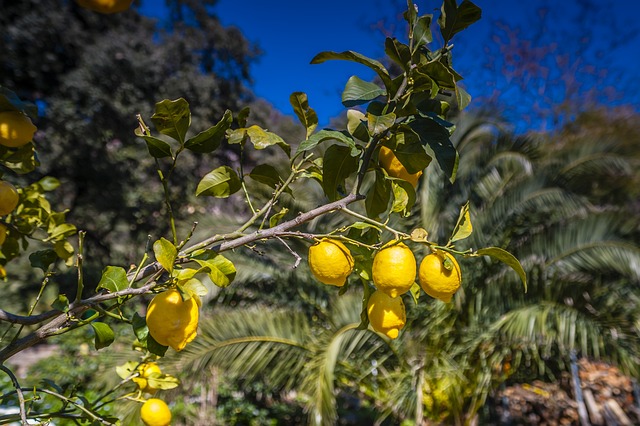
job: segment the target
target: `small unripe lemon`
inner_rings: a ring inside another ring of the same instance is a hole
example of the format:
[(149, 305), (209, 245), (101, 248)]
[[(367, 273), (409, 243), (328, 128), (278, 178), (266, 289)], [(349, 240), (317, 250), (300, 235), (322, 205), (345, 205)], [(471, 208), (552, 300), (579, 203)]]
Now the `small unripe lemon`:
[(324, 239), (309, 248), (308, 259), (309, 266), (314, 276), (322, 283), (342, 287), (354, 268), (354, 260), (348, 248), (341, 242), (337, 240), (328, 239)]
[(407, 292), (412, 286), (415, 281), (416, 275), (416, 260), (411, 250), (404, 243), (400, 243), (381, 250), (375, 255), (372, 268), (372, 274), (374, 283), (377, 289), (387, 294), (391, 297), (396, 297)]
[(5, 111), (0, 113), (0, 145), (2, 145), (13, 148), (23, 146), (33, 139), (33, 136), (37, 129), (28, 116), (21, 112), (17, 111)]
[(141, 406), (140, 415), (141, 419), (146, 426), (170, 426), (172, 416), (169, 408), (165, 402), (156, 398), (150, 398)]
[(411, 183), (415, 189), (417, 185), (418, 181), (422, 174), (422, 170), (411, 175), (398, 159), (390, 148), (382, 145), (379, 152), (379, 160), (381, 165), (385, 170), (389, 176), (405, 180)]
[[(419, 279), (422, 289), (430, 296), (448, 303), (459, 288), (461, 283), (461, 271), (459, 265), (456, 260), (451, 254), (444, 252), (438, 252), (427, 255), (422, 261), (419, 268)], [(445, 268), (445, 261), (449, 262), (451, 269)]]
[(177, 351), (181, 350), (196, 337), (199, 317), (199, 307), (195, 296), (185, 301), (178, 290), (174, 288), (166, 291), (155, 296), (150, 303), (147, 310), (146, 321), (149, 331), (154, 340), (162, 345), (171, 347)]
[(110, 14), (124, 11), (128, 9), (132, 5), (133, 0), (75, 0), (80, 6), (90, 10), (105, 14)]
[(137, 369), (139, 376), (132, 379), (134, 383), (138, 386), (141, 391), (153, 394), (158, 390), (149, 384), (148, 378), (155, 374), (159, 375), (163, 373), (162, 372), (159, 366), (154, 362), (148, 362), (141, 365)]
[(370, 324), (374, 330), (385, 335), (393, 340), (398, 337), (400, 331), (404, 326), (406, 322), (406, 313), (404, 304), (401, 297), (393, 298), (378, 290), (369, 296), (367, 307), (367, 312)]
[(2, 245), (6, 239), (7, 231), (7, 229), (5, 225), (4, 224), (0, 224), (0, 246), (2, 246)]
[(4, 181), (0, 181), (0, 217), (11, 213), (17, 206), (19, 201), (19, 197), (18, 193), (16, 189), (11, 183)]

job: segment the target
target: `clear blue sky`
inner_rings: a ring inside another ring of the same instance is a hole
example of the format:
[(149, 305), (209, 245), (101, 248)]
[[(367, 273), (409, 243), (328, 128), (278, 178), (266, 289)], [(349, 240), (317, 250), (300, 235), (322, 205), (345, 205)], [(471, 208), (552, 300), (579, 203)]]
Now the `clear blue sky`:
[[(383, 34), (371, 26), (385, 16), (389, 22), (398, 21), (393, 12), (406, 8), (406, 0), (337, 0), (307, 1), (282, 0), (266, 2), (262, 0), (220, 0), (213, 10), (225, 26), (237, 26), (247, 39), (261, 47), (263, 54), (250, 70), (254, 81), (253, 89), (255, 94), (268, 100), (278, 109), (287, 114), (293, 113), (288, 101), (291, 92), (302, 91), (308, 93), (310, 104), (317, 112), (322, 126), (341, 112), (340, 94), (347, 79), (354, 73), (364, 79), (370, 78), (374, 75), (364, 66), (343, 61), (331, 61), (316, 65), (308, 64), (315, 54), (327, 50), (337, 51), (354, 50), (374, 58), (383, 56)], [(492, 24), (497, 20), (507, 20), (521, 24), (524, 31), (536, 29), (529, 26), (537, 10), (545, 4), (550, 5), (552, 25), (573, 25), (563, 19), (566, 14), (560, 10), (557, 1), (518, 2), (511, 0), (474, 0), (483, 10), (483, 19), (454, 38), (454, 66), (464, 74), (467, 88), (472, 94), (481, 90), (486, 76), (480, 73), (484, 44), (489, 43)], [(640, 2), (621, 0), (602, 0), (598, 3), (610, 5), (605, 16), (589, 17), (601, 21), (614, 17), (627, 28), (640, 28), (632, 16), (640, 16)], [(607, 46), (612, 49), (622, 49), (617, 57), (629, 68), (625, 61), (637, 59), (640, 48), (640, 39), (636, 33), (635, 39), (623, 46)], [(163, 0), (142, 0), (142, 14), (163, 16)], [(422, 13), (434, 12), (437, 18), (441, 0), (414, 0)], [(594, 37), (606, 45), (609, 34), (605, 25)], [(586, 0), (569, 0), (563, 3), (565, 8), (572, 8), (577, 2)]]

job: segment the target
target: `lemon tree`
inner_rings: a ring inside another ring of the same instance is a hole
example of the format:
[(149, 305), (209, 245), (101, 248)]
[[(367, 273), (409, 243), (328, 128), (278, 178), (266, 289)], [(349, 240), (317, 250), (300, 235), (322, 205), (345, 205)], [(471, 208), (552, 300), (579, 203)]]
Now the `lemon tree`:
[[(29, 253), (29, 241), (36, 240), (43, 246), (28, 254), (32, 267), (41, 269), (43, 292), (61, 260), (78, 273), (75, 295), (58, 294), (49, 307), (21, 315), (0, 310), (0, 320), (9, 323), (13, 335), (0, 346), (0, 362), (48, 338), (84, 327), (91, 328), (96, 351), (113, 344), (117, 337), (112, 327), (116, 321), (132, 328), (134, 347), (142, 361), (130, 361), (116, 369), (123, 382), (102, 396), (79, 403), (63, 395), (56, 396), (73, 407), (78, 417), (94, 422), (107, 421), (109, 401), (129, 400), (141, 403), (140, 418), (148, 425), (168, 425), (172, 419), (168, 406), (159, 398), (144, 399), (147, 394), (177, 386), (177, 380), (163, 373), (156, 362), (170, 350), (180, 352), (197, 338), (201, 299), (208, 291), (203, 279), (224, 290), (237, 279), (232, 250), (267, 251), (275, 244), (291, 255), (293, 268), (306, 256), (310, 272), (320, 283), (338, 287), (337, 293), (358, 292), (362, 299), (361, 321), (351, 327), (378, 333), (388, 340), (400, 340), (407, 320), (405, 303), (431, 303), (420, 292), (447, 303), (465, 281), (457, 259), (488, 256), (510, 265), (526, 285), (526, 277), (518, 260), (498, 246), (466, 250), (458, 245), (473, 232), (468, 202), (459, 210), (459, 218), (447, 241), (432, 241), (424, 229), (404, 230), (402, 220), (411, 214), (420, 190), (420, 178), (433, 167), (439, 167), (449, 184), (456, 180), (459, 156), (450, 138), (456, 127), (446, 117), (452, 106), (462, 111), (472, 98), (458, 83), (462, 77), (452, 67), (452, 38), (480, 18), (480, 9), (468, 0), (461, 5), (446, 0), (436, 22), (431, 15), (420, 15), (412, 0), (408, 0), (404, 18), (409, 29), (406, 41), (388, 37), (384, 43), (387, 65), (354, 51), (321, 52), (312, 59), (312, 65), (335, 60), (354, 62), (376, 73), (375, 83), (353, 76), (348, 79), (341, 97), (348, 121), (344, 129), (318, 129), (318, 117), (304, 92), (291, 93), (291, 105), (305, 136), (294, 143), (252, 122), (250, 109), (228, 110), (204, 128), (192, 128), (190, 104), (183, 98), (158, 101), (152, 115), (132, 117), (132, 132), (154, 161), (165, 207), (157, 216), (165, 219), (167, 234), (151, 236), (147, 245), (138, 248), (138, 261), (126, 267), (106, 263), (98, 282), (85, 281), (83, 262), (88, 253), (84, 246), (84, 233), (65, 221), (66, 211), (55, 212), (44, 194), (60, 185), (54, 178), (43, 178), (30, 185), (15, 186), (8, 182), (38, 166), (32, 121), (34, 110), (6, 88), (0, 92), (0, 115), (4, 116), (0, 160), (10, 175), (1, 177), (2, 225), (7, 230), (0, 257), (2, 277), (10, 275), (13, 258)], [(199, 230), (197, 217), (175, 217), (177, 197), (172, 196), (172, 179), (181, 167), (192, 168), (184, 153), (216, 166), (209, 170), (192, 169), (196, 196), (212, 204), (232, 201), (245, 206), (240, 223), (232, 231)], [(76, 0), (80, 5), (104, 14), (128, 8), (131, 1), (103, 0)], [(319, 218), (341, 215), (349, 224), (335, 229), (317, 229), (311, 225)], [(248, 171), (242, 161), (248, 153), (268, 150), (271, 162), (257, 163)], [(240, 165), (210, 161), (226, 146), (239, 153)], [(311, 210), (296, 209), (296, 197), (319, 191), (321, 195)], [(36, 419), (69, 415), (64, 411), (39, 413), (33, 408), (28, 414)], [(434, 47), (432, 30), (437, 21), (441, 44)], [(26, 423), (26, 409), (21, 405), (19, 417)], [(22, 387), (15, 385), (16, 395), (22, 396)], [(32, 306), (43, 307), (39, 297)], [(76, 247), (68, 240), (76, 235)], [(9, 369), (14, 384), (19, 381)]]

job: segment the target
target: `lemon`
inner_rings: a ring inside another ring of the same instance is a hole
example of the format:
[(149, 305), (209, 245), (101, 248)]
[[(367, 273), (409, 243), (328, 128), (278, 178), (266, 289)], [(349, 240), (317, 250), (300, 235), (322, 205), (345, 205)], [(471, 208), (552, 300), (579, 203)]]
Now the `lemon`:
[(0, 224), (0, 246), (2, 246), (2, 245), (6, 239), (7, 231), (7, 229), (5, 225), (4, 224)]
[(369, 298), (367, 306), (367, 312), (370, 324), (374, 330), (385, 335), (393, 340), (398, 337), (400, 331), (404, 326), (406, 322), (406, 316), (405, 307), (401, 297), (392, 298), (382, 291), (376, 290)]
[(402, 179), (410, 182), (413, 186), (415, 188), (423, 172), (422, 171), (412, 174), (411, 175), (397, 158), (391, 149), (385, 146), (381, 146), (379, 153), (379, 161), (381, 165), (385, 170), (389, 176)]
[(329, 239), (324, 239), (309, 248), (308, 259), (309, 266), (314, 276), (321, 282), (325, 284), (337, 286), (343, 286), (354, 267), (354, 260), (349, 250), (344, 244), (337, 240)]
[(0, 113), (0, 145), (2, 145), (13, 148), (22, 146), (31, 141), (37, 129), (28, 116), (21, 112), (15, 111), (5, 111)]
[(140, 365), (137, 369), (139, 376), (132, 379), (134, 383), (138, 386), (141, 391), (150, 393), (154, 393), (158, 390), (149, 384), (148, 378), (149, 378), (155, 375), (156, 377), (162, 374), (160, 367), (154, 362), (149, 362)]
[(19, 197), (18, 193), (16, 189), (11, 183), (4, 181), (0, 181), (0, 216), (6, 215), (12, 212), (16, 207), (18, 205)]
[(105, 14), (110, 14), (124, 11), (128, 9), (132, 5), (133, 0), (75, 0), (80, 6), (90, 10)]
[(150, 398), (141, 406), (140, 415), (141, 419), (146, 426), (170, 426), (172, 416), (169, 408), (165, 402), (156, 398)]
[(184, 301), (180, 293), (177, 289), (171, 289), (155, 296), (150, 303), (147, 310), (146, 321), (150, 334), (159, 344), (172, 347), (175, 351), (180, 351), (190, 342), (196, 337), (199, 314), (198, 304), (195, 297), (191, 297), (188, 301)]
[(373, 280), (377, 289), (385, 293), (391, 297), (396, 297), (407, 292), (411, 287), (415, 281), (416, 275), (416, 260), (411, 250), (402, 242), (379, 251), (374, 258), (372, 269)]
[[(461, 281), (461, 270), (456, 260), (451, 254), (443, 252), (438, 252), (427, 255), (422, 261), (419, 268), (419, 279), (422, 289), (429, 295), (445, 302), (450, 302), (453, 295), (459, 289)], [(449, 260), (452, 266), (450, 270), (445, 268), (445, 259)]]

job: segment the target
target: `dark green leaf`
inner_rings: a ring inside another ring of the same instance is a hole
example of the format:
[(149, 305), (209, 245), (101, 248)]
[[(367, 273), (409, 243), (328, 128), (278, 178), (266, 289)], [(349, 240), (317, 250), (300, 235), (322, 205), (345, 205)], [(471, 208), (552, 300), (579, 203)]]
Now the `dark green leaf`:
[(307, 95), (302, 92), (295, 92), (290, 95), (290, 102), (298, 119), (306, 129), (306, 138), (309, 138), (316, 128), (318, 124), (318, 118), (316, 113), (313, 109), (309, 107)]
[(0, 145), (0, 159), (2, 165), (16, 173), (21, 174), (25, 174), (34, 171), (36, 167), (41, 165), (35, 155), (35, 147), (32, 141), (18, 148), (10, 148)]
[(113, 343), (115, 339), (115, 335), (113, 331), (110, 326), (105, 323), (101, 322), (92, 322), (91, 325), (94, 331), (95, 335), (95, 348), (98, 350), (107, 347)]
[(64, 312), (68, 312), (69, 308), (69, 301), (66, 295), (60, 293), (51, 305), (52, 308), (59, 311)]
[(407, 0), (407, 10), (402, 14), (409, 25), (409, 28), (413, 28), (416, 22), (417, 18), (417, 9), (412, 0)]
[(218, 198), (226, 198), (241, 189), (241, 182), (236, 173), (229, 166), (221, 166), (205, 175), (198, 185), (196, 191), (196, 196), (212, 196)]
[(521, 280), (524, 286), (525, 292), (527, 291), (527, 283), (526, 274), (517, 258), (510, 253), (503, 249), (498, 247), (490, 247), (477, 250), (476, 254), (489, 256), (504, 263), (513, 269), (517, 273)]
[(431, 24), (433, 16), (431, 15), (425, 15), (420, 17), (419, 17), (415, 25), (413, 33), (413, 53), (415, 52), (422, 46), (432, 42)]
[(118, 292), (118, 291), (126, 289), (129, 285), (126, 272), (123, 267), (112, 266), (108, 266), (104, 268), (99, 284), (97, 285), (97, 289), (105, 289), (112, 293)]
[(43, 272), (47, 272), (49, 266), (55, 262), (59, 258), (53, 249), (45, 249), (30, 254), (29, 257), (31, 267), (35, 268), (39, 268), (43, 270)]
[[(266, 185), (274, 189), (283, 184), (283, 180), (280, 176), (278, 172), (273, 166), (266, 164), (260, 164), (254, 168), (248, 176), (252, 179), (256, 181)], [(284, 191), (292, 195), (291, 190), (288, 186)]]
[(248, 117), (250, 113), (250, 109), (249, 107), (245, 107), (237, 114), (236, 119), (236, 121), (239, 127), (243, 128), (246, 127)]
[(166, 142), (158, 138), (152, 136), (146, 135), (140, 135), (145, 141), (150, 155), (155, 158), (159, 158), (172, 157), (172, 151), (170, 145)]
[(407, 170), (411, 175), (423, 170), (430, 165), (432, 158), (426, 152), (419, 138), (411, 129), (406, 126), (401, 126), (393, 136), (389, 143), (385, 144), (394, 151), (394, 153), (400, 162)]
[(298, 147), (297, 152), (306, 151), (312, 149), (320, 143), (329, 140), (335, 140), (340, 141), (348, 145), (351, 149), (351, 155), (357, 155), (359, 151), (353, 139), (348, 133), (331, 130), (321, 130), (313, 135), (308, 139), (302, 142)]
[(385, 41), (385, 53), (405, 71), (405, 72), (410, 70), (411, 60), (411, 53), (408, 46), (405, 44), (400, 42), (396, 39), (387, 37)]
[(427, 118), (415, 120), (409, 124), (410, 128), (419, 136), (422, 143), (428, 145), (433, 151), (440, 167), (451, 182), (454, 182), (457, 172), (459, 158), (458, 153), (449, 138), (449, 132), (436, 122)]
[(425, 74), (435, 81), (439, 87), (443, 87), (449, 89), (455, 89), (456, 85), (456, 81), (454, 76), (449, 68), (445, 65), (439, 61), (435, 61), (427, 64), (418, 68), (417, 71)]
[(393, 126), (395, 124), (396, 116), (394, 113), (390, 113), (382, 115), (375, 115), (367, 112), (368, 131), (370, 135), (378, 135), (383, 133)]
[(357, 171), (358, 165), (358, 160), (350, 155), (350, 149), (344, 146), (333, 144), (326, 151), (323, 160), (323, 179), (322, 186), (325, 193), (331, 201), (337, 200), (340, 196), (344, 195), (346, 191), (344, 186), (346, 178)]
[(143, 341), (147, 338), (148, 334), (148, 328), (146, 322), (146, 318), (140, 315), (135, 311), (132, 317), (132, 326), (134, 333), (139, 341)]
[(388, 92), (392, 85), (392, 81), (387, 70), (381, 62), (380, 62), (353, 51), (345, 51), (340, 53), (327, 51), (328, 52), (322, 52), (317, 55), (311, 60), (311, 64), (317, 64), (322, 63), (328, 60), (346, 60), (362, 64), (374, 70), (380, 78), (387, 89)]
[(342, 94), (342, 104), (347, 107), (351, 107), (364, 104), (378, 97), (386, 94), (385, 90), (373, 83), (365, 81), (355, 76), (350, 77), (346, 84), (345, 88)]
[(438, 20), (442, 36), (446, 45), (451, 40), (454, 35), (463, 30), (481, 18), (481, 9), (470, 1), (464, 0), (458, 7), (455, 0), (444, 0), (441, 9), (441, 15)]
[(380, 170), (376, 170), (375, 175), (375, 181), (366, 195), (365, 204), (367, 216), (371, 218), (375, 218), (386, 211), (389, 203), (391, 192), (391, 186), (389, 182), (385, 177), (385, 176)]
[(188, 102), (182, 98), (175, 100), (164, 100), (156, 104), (155, 112), (152, 116), (151, 119), (159, 132), (168, 136), (182, 143), (191, 123), (191, 115)]
[(456, 97), (458, 104), (458, 108), (460, 111), (464, 109), (469, 104), (471, 100), (471, 96), (458, 84), (457, 86), (456, 84)]
[(169, 346), (165, 346), (160, 344), (153, 338), (151, 334), (148, 334), (146, 341), (146, 346), (148, 351), (155, 355), (162, 357), (164, 356)]
[(189, 139), (185, 143), (185, 148), (198, 153), (209, 153), (215, 151), (220, 145), (226, 135), (226, 131), (230, 128), (232, 121), (232, 111), (226, 110), (221, 120), (217, 124)]
[(156, 260), (164, 269), (170, 273), (173, 271), (174, 263), (177, 256), (177, 248), (169, 241), (164, 238), (162, 238), (154, 242), (153, 249)]
[(349, 109), (347, 112), (347, 128), (348, 132), (356, 138), (362, 141), (369, 141), (369, 135), (367, 127), (367, 120), (365, 115), (361, 111), (353, 109)]
[(0, 86), (0, 111), (20, 111), (32, 117), (36, 117), (38, 115), (37, 106), (31, 103), (22, 101), (14, 92), (4, 87)]

